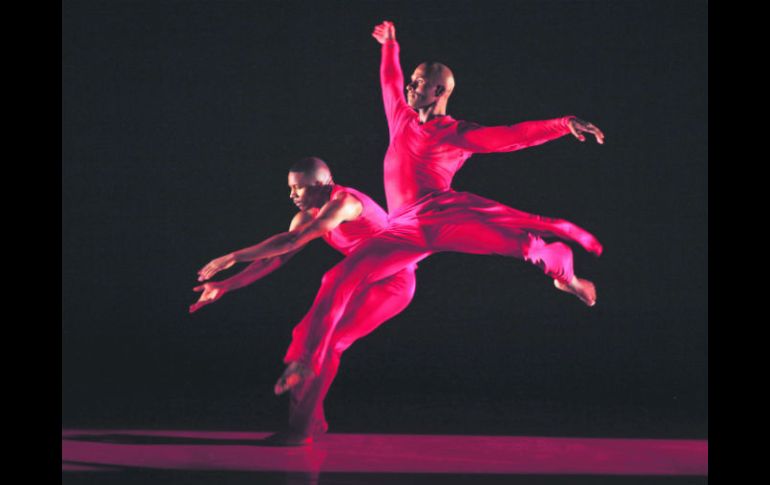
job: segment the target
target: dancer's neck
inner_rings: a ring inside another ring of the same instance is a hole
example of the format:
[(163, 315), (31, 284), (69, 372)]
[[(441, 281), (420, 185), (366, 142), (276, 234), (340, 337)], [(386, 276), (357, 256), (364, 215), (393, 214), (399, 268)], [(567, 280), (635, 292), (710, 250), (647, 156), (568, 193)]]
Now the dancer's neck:
[(434, 104), (418, 109), (419, 122), (422, 124), (426, 123), (437, 117), (446, 116), (446, 103), (434, 103)]

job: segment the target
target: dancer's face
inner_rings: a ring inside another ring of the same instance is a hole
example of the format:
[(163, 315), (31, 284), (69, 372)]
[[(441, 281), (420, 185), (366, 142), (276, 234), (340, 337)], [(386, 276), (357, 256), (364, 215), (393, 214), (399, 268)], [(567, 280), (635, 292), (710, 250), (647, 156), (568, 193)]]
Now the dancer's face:
[(433, 104), (437, 99), (435, 95), (436, 88), (431, 77), (427, 71), (424, 65), (420, 65), (415, 70), (411, 77), (411, 82), (407, 84), (406, 88), (407, 92), (407, 101), (410, 107), (414, 109), (419, 109)]
[(296, 206), (301, 210), (305, 210), (316, 207), (317, 208), (323, 206), (327, 201), (322, 200), (323, 196), (323, 183), (313, 174), (297, 172), (289, 172), (288, 183), (290, 190), (290, 197)]
[(406, 88), (407, 92), (407, 101), (410, 107), (414, 109), (418, 109), (427, 107), (435, 103), (443, 96), (448, 96), (454, 85), (454, 81), (451, 72), (448, 68), (442, 69), (434, 64), (429, 68), (424, 62), (416, 68), (411, 77), (411, 82), (407, 84)]

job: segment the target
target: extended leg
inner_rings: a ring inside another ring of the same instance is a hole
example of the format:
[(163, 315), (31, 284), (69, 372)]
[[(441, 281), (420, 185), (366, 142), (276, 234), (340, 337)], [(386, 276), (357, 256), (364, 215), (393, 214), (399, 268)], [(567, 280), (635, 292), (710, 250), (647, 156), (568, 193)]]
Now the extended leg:
[(540, 267), (546, 274), (554, 279), (556, 288), (576, 295), (587, 305), (592, 306), (596, 299), (595, 287), (590, 281), (578, 278), (574, 275), (572, 250), (563, 242), (546, 243), (541, 237), (556, 236), (575, 241), (596, 254), (601, 254), (601, 244), (590, 233), (567, 221), (534, 215), (513, 209), (502, 204), (467, 193), (448, 194), (444, 199), (437, 199), (434, 206), (426, 208), (419, 217), (419, 221), (431, 249), (437, 251), (450, 251), (477, 254), (498, 254), (523, 259)]

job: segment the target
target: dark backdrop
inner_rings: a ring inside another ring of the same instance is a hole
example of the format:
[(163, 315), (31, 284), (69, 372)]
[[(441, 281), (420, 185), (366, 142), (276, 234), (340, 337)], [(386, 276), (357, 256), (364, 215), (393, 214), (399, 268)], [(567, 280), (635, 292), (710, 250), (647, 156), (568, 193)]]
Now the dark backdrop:
[(559, 291), (532, 265), (499, 257), (441, 253), (419, 264), (417, 295), (408, 309), (345, 353), (341, 371), (326, 403), (332, 431), (624, 436), (705, 438), (707, 434), (707, 6), (706, 2), (346, 2), (324, 3), (172, 1), (67, 2), (62, 7), (62, 425), (91, 426), (270, 430), (284, 423), (288, 398), (271, 395), (292, 328), (309, 307), (322, 275), (341, 257), (320, 241), (312, 244), (278, 272), (189, 316), (197, 270), (211, 259), (286, 229), (293, 214), (286, 185), (287, 167), (300, 156), (317, 155), (328, 161), (339, 183), (359, 188), (384, 205), (381, 164), (388, 140), (378, 84), (379, 46), (369, 33), (383, 18), (395, 21), (406, 75), (422, 60), (437, 59), (453, 67), (458, 84), (449, 111), (454, 117), (491, 125), (576, 114), (599, 125), (607, 135), (605, 146), (568, 137), (516, 153), (475, 155), (456, 177), (453, 185), (531, 212), (569, 219), (598, 235), (606, 250), (598, 260), (576, 248), (576, 271), (597, 283), (599, 302), (592, 310)]

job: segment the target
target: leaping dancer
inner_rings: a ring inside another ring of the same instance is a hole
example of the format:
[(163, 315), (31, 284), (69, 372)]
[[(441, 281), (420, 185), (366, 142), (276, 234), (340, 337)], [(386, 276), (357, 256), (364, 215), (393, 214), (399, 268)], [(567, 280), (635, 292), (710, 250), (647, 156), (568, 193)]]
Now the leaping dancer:
[(283, 360), (288, 366), (279, 382), (287, 383), (282, 389), (305, 383), (309, 376), (323, 374), (329, 350), (333, 348), (335, 331), (355, 307), (353, 297), (361, 285), (372, 285), (402, 271), (433, 253), (447, 251), (477, 254), (497, 254), (526, 260), (540, 267), (558, 289), (574, 295), (590, 307), (597, 301), (594, 283), (574, 275), (571, 248), (562, 242), (547, 243), (542, 239), (554, 237), (577, 243), (598, 257), (603, 247), (593, 235), (569, 221), (529, 214), (467, 192), (456, 192), (450, 187), (453, 176), (473, 153), (508, 152), (542, 144), (570, 133), (583, 142), (587, 133), (593, 135), (601, 145), (604, 141), (604, 134), (593, 124), (571, 116), (542, 121), (530, 121), (508, 126), (487, 127), (453, 118), (447, 114), (447, 104), (455, 85), (451, 69), (435, 61), (420, 64), (414, 71), (404, 93), (404, 80), (399, 60), (399, 48), (393, 23), (387, 21), (375, 27), (372, 35), (382, 46), (380, 73), (384, 106), (390, 135), (390, 143), (384, 159), (384, 181), (390, 221), (386, 229), (365, 241), (326, 274), (314, 303), (302, 322), (307, 331), (293, 340)]
[[(205, 283), (193, 289), (201, 294), (199, 301), (189, 307), (191, 313), (218, 300), (226, 293), (250, 284), (280, 267), (312, 240), (322, 238), (331, 246), (343, 254), (348, 254), (365, 240), (387, 226), (387, 214), (378, 204), (365, 194), (352, 188), (335, 184), (328, 166), (320, 158), (310, 157), (299, 161), (291, 167), (288, 179), (291, 198), (299, 210), (291, 222), (289, 231), (275, 235), (259, 244), (233, 252), (211, 261), (198, 272), (200, 281), (204, 281), (240, 262), (254, 261), (241, 272), (223, 281)], [(344, 318), (338, 322), (330, 339), (328, 352), (318, 373), (310, 380), (310, 371), (295, 364), (288, 367), (285, 377), (276, 384), (275, 393), (280, 394), (291, 388), (289, 422), (288, 429), (271, 436), (268, 441), (281, 445), (302, 445), (312, 442), (313, 437), (326, 432), (328, 428), (323, 409), (323, 401), (338, 370), (341, 354), (356, 340), (368, 334), (407, 307), (413, 297), (415, 286), (415, 265), (409, 265), (383, 279), (357, 287), (351, 296)], [(305, 319), (293, 329), (293, 340), (303, 340), (308, 332), (310, 321)], [(301, 379), (305, 385), (298, 385)]]

